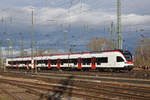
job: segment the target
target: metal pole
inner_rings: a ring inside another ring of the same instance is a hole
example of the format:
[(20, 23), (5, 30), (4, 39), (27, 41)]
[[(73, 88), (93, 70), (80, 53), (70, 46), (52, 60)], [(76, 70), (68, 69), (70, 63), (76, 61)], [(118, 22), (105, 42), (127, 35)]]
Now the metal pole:
[(117, 39), (118, 45), (118, 49), (122, 49), (122, 44), (123, 44), (121, 30), (121, 1), (119, 0), (117, 0), (117, 35), (118, 41)]
[(64, 31), (64, 51), (67, 52), (66, 47), (66, 32), (68, 31)]
[(13, 57), (13, 44), (11, 44), (10, 51), (10, 57)]
[(22, 56), (23, 58), (24, 54), (24, 37), (20, 31), (19, 35), (20, 33), (21, 41), (21, 49), (20, 56)]
[(22, 43), (21, 47), (22, 45), (21, 50), (21, 55), (23, 58), (24, 54), (24, 37), (22, 35)]
[(114, 40), (114, 23), (112, 21), (111, 26), (111, 37), (112, 45), (112, 49), (115, 49)]
[(2, 50), (2, 44), (0, 40), (0, 67), (2, 70), (3, 63)]
[(66, 45), (66, 36), (67, 30), (64, 30), (64, 27), (62, 23), (61, 26), (62, 32), (64, 32), (64, 52), (66, 53), (67, 52)]
[(33, 59), (33, 38), (34, 32), (34, 28), (33, 15), (33, 8), (32, 11), (32, 30), (31, 43), (31, 55)]
[(8, 58), (10, 55), (10, 47), (11, 43), (10, 45), (10, 39), (8, 39), (8, 48), (7, 52), (9, 53), (6, 54), (6, 58)]
[[(34, 54), (33, 50), (34, 46), (33, 48), (34, 44), (33, 45), (34, 34), (34, 9), (32, 7), (32, 29), (31, 42), (31, 67), (33, 71), (33, 66), (34, 60), (33, 62), (34, 58), (33, 60)], [(37, 73), (37, 68), (36, 71)]]

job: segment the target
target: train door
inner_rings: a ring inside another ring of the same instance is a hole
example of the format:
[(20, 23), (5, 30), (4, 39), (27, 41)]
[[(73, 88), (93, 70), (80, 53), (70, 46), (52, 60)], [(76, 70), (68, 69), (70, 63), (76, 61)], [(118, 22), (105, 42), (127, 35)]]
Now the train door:
[(57, 59), (57, 68), (60, 69), (60, 59)]
[(18, 61), (16, 61), (16, 68), (19, 68)]
[(96, 69), (96, 59), (97, 58), (93, 57), (91, 59), (91, 69)]
[(36, 60), (34, 60), (34, 64), (33, 67), (35, 70), (36, 66)]
[(51, 62), (49, 58), (48, 63), (48, 69), (52, 68), (51, 67)]
[(82, 59), (80, 58), (78, 58), (78, 69), (82, 69)]

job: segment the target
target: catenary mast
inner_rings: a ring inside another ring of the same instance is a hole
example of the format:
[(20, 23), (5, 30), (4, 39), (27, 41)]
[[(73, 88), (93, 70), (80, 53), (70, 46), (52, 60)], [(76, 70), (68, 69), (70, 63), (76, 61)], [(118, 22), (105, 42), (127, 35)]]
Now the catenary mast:
[(122, 46), (123, 42), (122, 39), (121, 26), (121, 0), (117, 0), (117, 47), (118, 49), (122, 49), (123, 47)]

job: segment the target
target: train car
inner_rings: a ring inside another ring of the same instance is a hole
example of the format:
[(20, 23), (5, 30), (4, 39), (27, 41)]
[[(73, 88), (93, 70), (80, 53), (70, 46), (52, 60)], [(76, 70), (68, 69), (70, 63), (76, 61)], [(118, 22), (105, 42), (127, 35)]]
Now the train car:
[(43, 69), (58, 69), (67, 70), (65, 69), (72, 70), (97, 70), (95, 69), (102, 70), (106, 69), (121, 70), (126, 70), (131, 71), (129, 70), (133, 69), (133, 63), (132, 56), (130, 52), (126, 50), (110, 50), (110, 51), (92, 52), (75, 53), (63, 54), (50, 55), (42, 56), (34, 56), (33, 58), (29, 57), (22, 57), (10, 58), (6, 59), (6, 66), (7, 68), (29, 69), (36, 69), (34, 68)]

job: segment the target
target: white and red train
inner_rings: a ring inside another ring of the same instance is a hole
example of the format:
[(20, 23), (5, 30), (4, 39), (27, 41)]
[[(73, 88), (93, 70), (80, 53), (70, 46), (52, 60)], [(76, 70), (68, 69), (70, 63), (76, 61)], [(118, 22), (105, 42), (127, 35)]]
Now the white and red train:
[(27, 69), (32, 69), (30, 68), (36, 69), (34, 68), (43, 69), (54, 69), (52, 68), (61, 69), (66, 69), (89, 70), (89, 69), (91, 70), (100, 69), (98, 70), (105, 69), (113, 69), (126, 70), (130, 70), (134, 67), (133, 66), (132, 56), (130, 52), (125, 50), (113, 50), (109, 51), (93, 52), (76, 53), (66, 54), (64, 54), (49, 55), (43, 56), (34, 56), (33, 58), (29, 57), (22, 57), (10, 58), (6, 59), (6, 67), (9, 68)]

